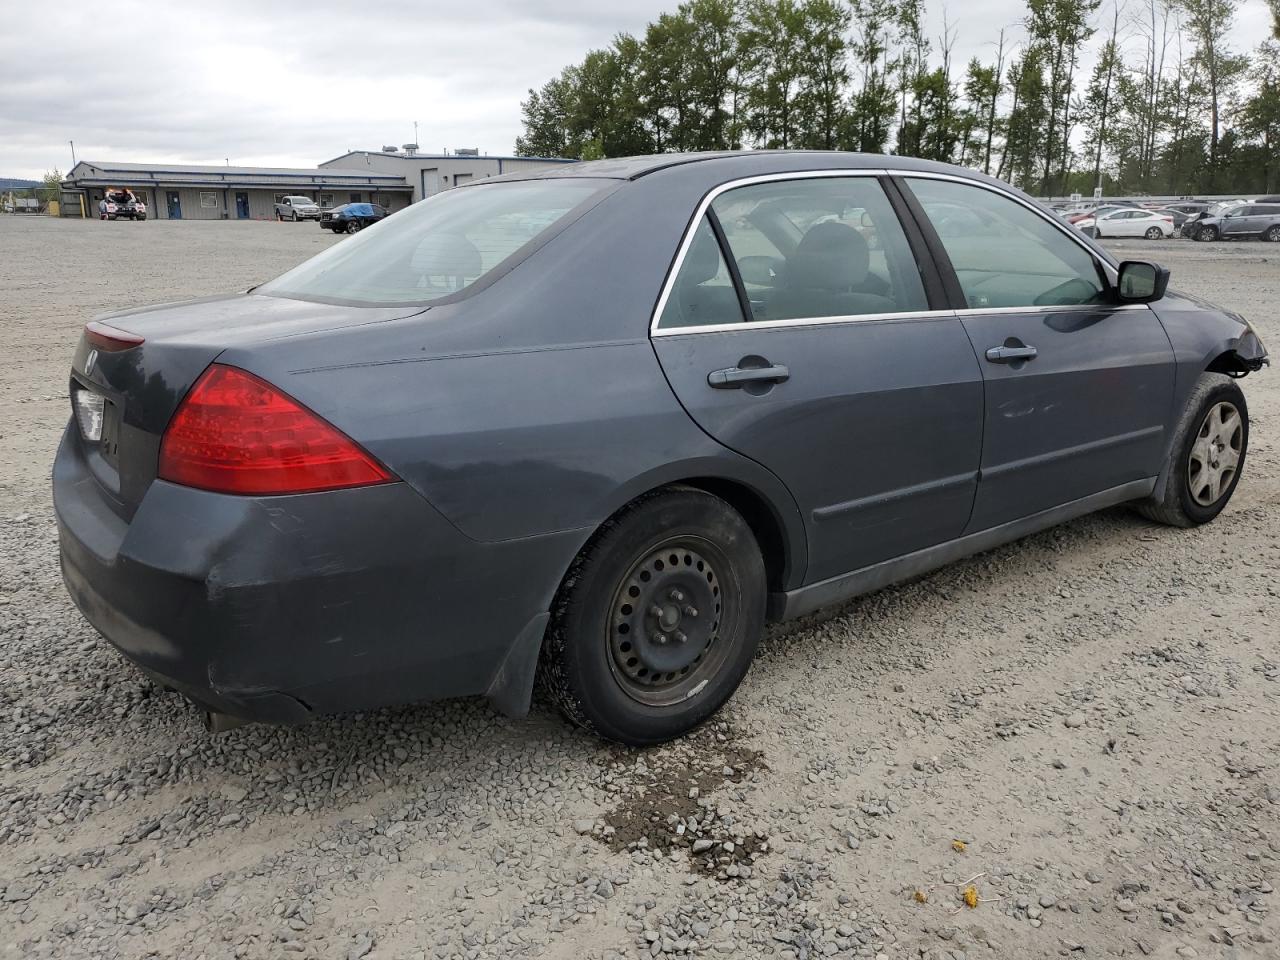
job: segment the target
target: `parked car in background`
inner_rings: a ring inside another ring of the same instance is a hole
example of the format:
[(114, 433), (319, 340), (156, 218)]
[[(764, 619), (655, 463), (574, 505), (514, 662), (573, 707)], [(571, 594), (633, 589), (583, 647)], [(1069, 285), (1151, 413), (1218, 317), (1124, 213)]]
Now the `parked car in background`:
[(1073, 225), (1093, 237), (1143, 237), (1154, 240), (1174, 236), (1174, 223), (1172, 215), (1158, 211), (1135, 209), (1114, 210), (1097, 216), (1081, 219)]
[(1121, 261), (1011, 186), (959, 167), (896, 156), (784, 151), (623, 158), (463, 185), (420, 202), (247, 293), (124, 311), (89, 322), (72, 357), (68, 422), (52, 473), (64, 583), (86, 618), (127, 657), (207, 710), (211, 729), (451, 696), (481, 695), (509, 714), (526, 713), (536, 675), (570, 720), (607, 738), (642, 746), (680, 736), (715, 714), (748, 673), (766, 622), (794, 618), (1093, 511), (1126, 502), (1157, 522), (1187, 527), (1213, 521), (1240, 483), (1248, 446), (1249, 412), (1238, 379), (1266, 363), (1266, 349), (1244, 318), (1167, 289), (1168, 271), (1147, 260)]
[(296, 221), (308, 219), (320, 220), (321, 210), (315, 200), (302, 196), (284, 196), (281, 201), (275, 203), (276, 220), (287, 220)]
[(388, 213), (384, 207), (375, 203), (352, 202), (322, 212), (319, 219), (320, 226), (336, 233), (343, 232), (352, 234), (386, 217)]
[(1173, 226), (1173, 235), (1178, 235), (1181, 227), (1184, 222), (1189, 219), (1189, 215), (1183, 212), (1169, 208), (1159, 207), (1150, 208), (1152, 212), (1165, 216), (1171, 219)]
[(141, 201), (130, 191), (108, 191), (100, 202), (99, 207), (101, 219), (108, 220), (126, 219), (135, 220), (147, 220), (147, 210), (145, 202)]
[(1110, 212), (1121, 209), (1128, 209), (1132, 208), (1128, 204), (1110, 203), (1097, 206), (1091, 209), (1080, 211), (1070, 215), (1067, 220), (1072, 223), (1077, 223), (1087, 218), (1091, 219)]
[(1183, 233), (1201, 241), (1240, 239), (1263, 239), (1273, 242), (1280, 242), (1280, 204), (1267, 204), (1251, 203), (1229, 207), (1217, 215), (1207, 215), (1195, 221), (1184, 224)]

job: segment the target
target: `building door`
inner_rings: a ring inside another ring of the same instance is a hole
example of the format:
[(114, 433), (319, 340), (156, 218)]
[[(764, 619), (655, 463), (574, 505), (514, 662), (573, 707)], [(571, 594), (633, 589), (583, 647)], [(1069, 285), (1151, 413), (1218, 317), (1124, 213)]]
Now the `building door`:
[(441, 182), (439, 173), (437, 168), (433, 168), (422, 171), (422, 193), (424, 199), (440, 192), (441, 188)]
[(248, 219), (250, 215), (249, 210), (249, 200), (248, 193), (243, 191), (236, 192), (236, 213), (238, 219)]
[(169, 219), (182, 219), (182, 215), (180, 203), (180, 194), (176, 191), (167, 191), (167, 215)]

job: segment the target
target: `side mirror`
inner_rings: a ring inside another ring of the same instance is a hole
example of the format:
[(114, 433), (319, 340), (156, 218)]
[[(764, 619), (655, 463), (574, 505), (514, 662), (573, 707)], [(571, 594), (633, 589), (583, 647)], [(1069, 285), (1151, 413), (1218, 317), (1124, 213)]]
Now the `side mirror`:
[(1122, 303), (1148, 303), (1160, 300), (1165, 296), (1171, 272), (1166, 268), (1149, 261), (1124, 261), (1119, 265), (1117, 287), (1117, 298)]

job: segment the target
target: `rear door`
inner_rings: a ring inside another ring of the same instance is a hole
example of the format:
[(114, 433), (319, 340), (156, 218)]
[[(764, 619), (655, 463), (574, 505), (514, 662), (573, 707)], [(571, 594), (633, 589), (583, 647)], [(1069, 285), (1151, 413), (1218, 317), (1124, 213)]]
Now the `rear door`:
[(805, 517), (809, 542), (808, 582), (818, 581), (958, 536), (972, 509), (981, 440), (982, 388), (980, 369), (963, 327), (946, 305), (933, 267), (921, 266), (895, 209), (896, 189), (872, 175), (809, 174), (764, 178), (723, 186), (704, 201), (655, 313), (653, 346), (676, 394), (698, 424), (721, 443), (765, 465), (787, 484)]
[[(1083, 240), (1029, 203), (973, 182), (913, 174), (904, 183), (918, 201), (925, 221), (935, 226), (966, 307), (958, 312), (982, 364), (985, 387), (985, 425), (980, 481), (969, 531), (974, 532), (1158, 475), (1173, 396), (1174, 360), (1171, 344), (1155, 314), (1146, 305), (1116, 305), (1111, 297), (1112, 276)], [(949, 233), (941, 213), (959, 203), (985, 216), (990, 228), (982, 235)]]

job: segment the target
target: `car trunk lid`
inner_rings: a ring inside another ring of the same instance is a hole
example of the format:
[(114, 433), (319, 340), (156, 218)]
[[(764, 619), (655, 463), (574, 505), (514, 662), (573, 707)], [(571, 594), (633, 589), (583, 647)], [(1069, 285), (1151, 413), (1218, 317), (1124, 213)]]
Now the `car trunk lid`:
[[(74, 354), (70, 385), (75, 441), (102, 493), (117, 514), (129, 520), (155, 477), (161, 438), (174, 411), (200, 374), (226, 349), (370, 324), (382, 323), (423, 312), (421, 307), (349, 307), (268, 296), (252, 296), (252, 309), (247, 309), (246, 295), (234, 295), (117, 313), (98, 318), (96, 322), (128, 335), (121, 349), (85, 333)], [(93, 395), (93, 404), (80, 403), (82, 408), (101, 404), (101, 428), (92, 435), (75, 411), (80, 390)], [(127, 341), (139, 337), (143, 342), (130, 346)]]

